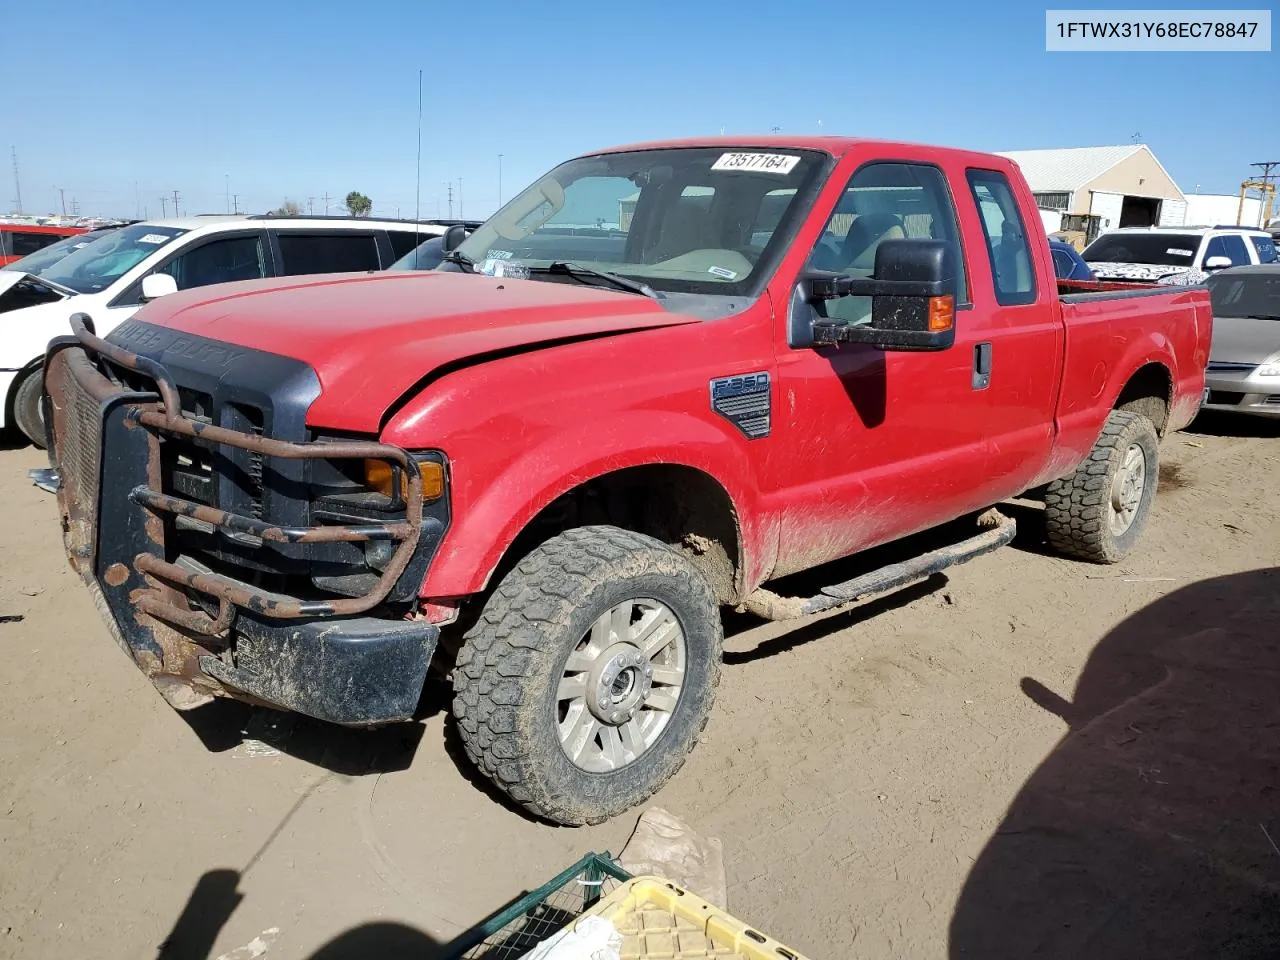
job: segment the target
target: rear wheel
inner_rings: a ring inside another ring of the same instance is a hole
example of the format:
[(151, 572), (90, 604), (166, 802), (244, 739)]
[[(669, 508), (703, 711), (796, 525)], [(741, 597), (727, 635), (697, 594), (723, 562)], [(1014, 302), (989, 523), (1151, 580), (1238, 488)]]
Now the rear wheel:
[(1158, 472), (1158, 439), (1154, 423), (1146, 416), (1117, 409), (1110, 414), (1090, 454), (1070, 476), (1050, 483), (1045, 493), (1046, 527), (1050, 544), (1062, 553), (1099, 563), (1117, 563), (1134, 548), (1146, 523), (1156, 491)]
[(504, 791), (535, 814), (566, 825), (596, 823), (634, 807), (652, 795), (679, 769), (706, 724), (719, 678), (722, 630), (716, 598), (705, 577), (680, 553), (652, 538), (613, 527), (584, 527), (556, 536), (531, 552), (504, 578), (465, 640), (454, 671), (454, 711), (463, 743), (470, 759)]
[(16, 426), (36, 447), (43, 449), (46, 445), (46, 436), (41, 398), (43, 390), (42, 368), (38, 367), (25, 375), (15, 391), (13, 405), (13, 415)]

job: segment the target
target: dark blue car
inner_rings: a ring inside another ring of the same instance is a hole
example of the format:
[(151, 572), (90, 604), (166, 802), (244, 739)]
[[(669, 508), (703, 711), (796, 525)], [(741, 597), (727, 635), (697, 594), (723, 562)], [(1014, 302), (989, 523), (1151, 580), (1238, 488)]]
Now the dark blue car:
[(1093, 273), (1079, 252), (1068, 243), (1051, 239), (1049, 241), (1056, 277), (1065, 280), (1086, 280), (1091, 281), (1096, 279)]

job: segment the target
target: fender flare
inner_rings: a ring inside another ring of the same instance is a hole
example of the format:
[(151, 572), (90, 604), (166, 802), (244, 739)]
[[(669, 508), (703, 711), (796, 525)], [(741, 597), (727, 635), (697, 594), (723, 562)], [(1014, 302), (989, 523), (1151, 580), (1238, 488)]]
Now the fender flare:
[[(463, 481), (479, 492), (473, 501), (455, 505), (452, 524), (425, 578), (420, 595), (432, 597), (468, 596), (484, 590), (501, 560), (528, 523), (557, 498), (584, 483), (619, 470), (655, 464), (682, 466), (702, 472), (721, 486), (733, 507), (739, 531), (739, 557), (734, 558), (740, 578), (752, 583), (759, 569), (773, 563), (776, 531), (765, 530), (760, 523), (760, 496), (741, 443), (718, 426), (688, 414), (635, 410), (581, 427), (557, 432), (510, 461), (501, 474), (486, 483)], [(454, 475), (465, 474), (468, 460), (465, 450), (454, 454), (447, 450)]]

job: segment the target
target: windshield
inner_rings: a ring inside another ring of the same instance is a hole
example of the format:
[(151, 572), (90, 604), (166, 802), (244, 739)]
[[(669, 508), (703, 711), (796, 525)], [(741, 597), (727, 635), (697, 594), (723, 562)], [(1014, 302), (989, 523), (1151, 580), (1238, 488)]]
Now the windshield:
[(428, 270), (433, 269), (441, 263), (444, 254), (442, 237), (430, 237), (396, 261), (387, 269), (391, 271), (418, 270)]
[(117, 230), (67, 255), (42, 271), (42, 277), (81, 293), (94, 293), (103, 290), (137, 264), (159, 249), (187, 231), (179, 228), (142, 224), (137, 224)]
[(825, 168), (825, 154), (780, 148), (776, 151), (714, 148), (680, 148), (651, 150), (579, 158), (559, 166), (503, 207), (458, 248), (482, 272), (495, 272), (498, 262), (529, 268), (534, 279), (565, 280), (564, 276), (542, 272), (552, 263), (564, 261), (641, 281), (658, 291), (751, 296), (763, 285), (798, 223), (802, 205), (796, 198), (807, 192)]
[(1214, 317), (1254, 317), (1280, 319), (1280, 272), (1264, 274), (1216, 274), (1205, 281), (1210, 291)]
[(1191, 267), (1202, 238), (1193, 234), (1182, 234), (1125, 232), (1101, 235), (1083, 251), (1085, 261), (1092, 263), (1131, 263)]
[(66, 237), (40, 250), (0, 268), (0, 270), (15, 271), (32, 274), (38, 274), (43, 270), (67, 256), (76, 250), (112, 232), (108, 231), (96, 231)]

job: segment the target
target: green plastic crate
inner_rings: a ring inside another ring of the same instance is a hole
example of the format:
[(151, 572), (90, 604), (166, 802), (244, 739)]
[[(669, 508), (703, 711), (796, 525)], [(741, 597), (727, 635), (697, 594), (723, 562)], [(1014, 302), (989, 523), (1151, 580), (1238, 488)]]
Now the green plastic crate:
[(470, 960), (515, 960), (571, 923), (631, 877), (606, 853), (602, 854), (590, 853), (543, 885), (517, 899), (453, 941), (446, 950), (449, 957)]

